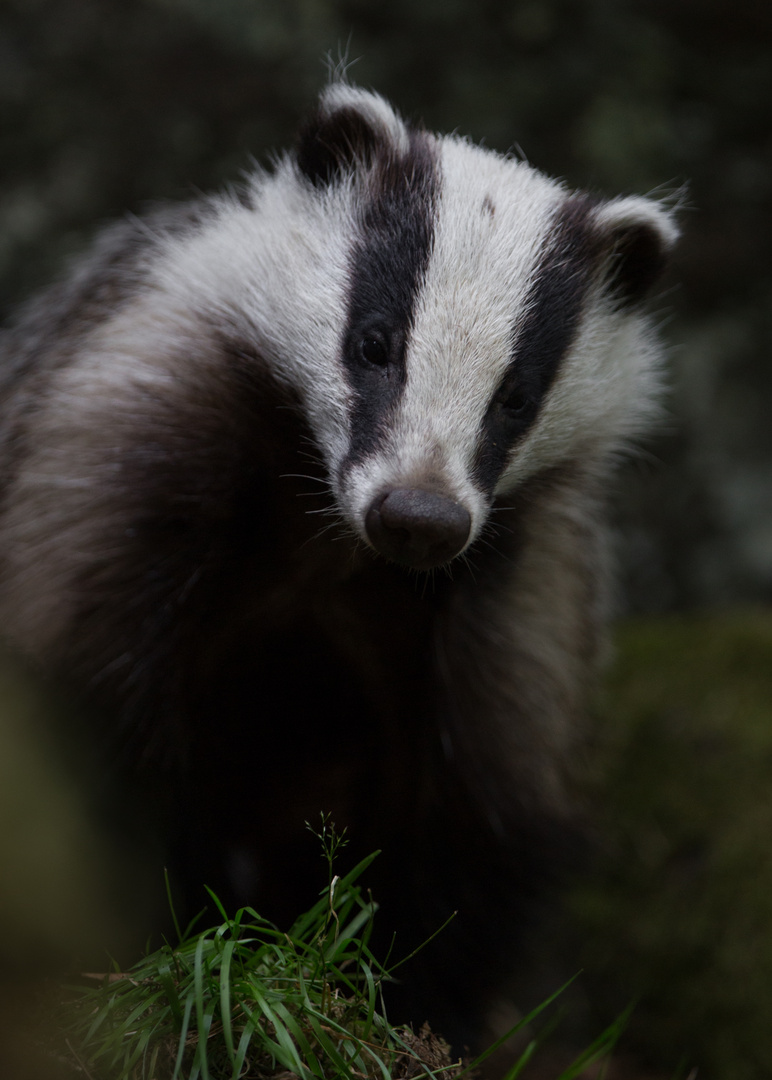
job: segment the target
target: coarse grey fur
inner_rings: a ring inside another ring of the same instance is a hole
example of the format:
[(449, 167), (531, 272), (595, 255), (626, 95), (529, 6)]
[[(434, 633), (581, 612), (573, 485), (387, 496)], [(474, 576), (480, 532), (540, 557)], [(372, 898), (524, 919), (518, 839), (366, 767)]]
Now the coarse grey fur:
[(523, 163), (406, 125), (382, 99), (338, 81), (326, 89), (297, 146), (268, 173), (257, 172), (241, 195), (228, 194), (107, 229), (68, 279), (32, 301), (2, 338), (0, 620), (10, 644), (88, 710), (109, 776), (127, 778), (152, 810), (170, 862), (195, 911), (205, 881), (229, 903), (248, 902), (285, 922), (315, 897), (320, 859), (303, 825), (325, 810), (349, 833), (353, 855), (384, 849), (371, 874), (384, 942), (395, 928), (400, 954), (417, 945), (457, 909), (460, 915), (415, 961), (392, 1007), (419, 1023), (428, 1017), (460, 1044), (478, 1039), (488, 1009), (506, 986), (543, 888), (576, 835), (572, 775), (581, 742), (582, 715), (603, 640), (608, 566), (602, 523), (608, 472), (621, 447), (647, 427), (657, 408), (659, 353), (643, 303), (677, 234), (669, 210), (645, 198), (602, 200), (572, 193)]

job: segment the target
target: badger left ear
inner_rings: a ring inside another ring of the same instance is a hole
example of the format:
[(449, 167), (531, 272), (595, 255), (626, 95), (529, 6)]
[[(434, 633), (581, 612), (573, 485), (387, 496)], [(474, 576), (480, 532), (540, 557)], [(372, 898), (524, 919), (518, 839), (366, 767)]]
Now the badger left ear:
[(606, 282), (617, 305), (621, 308), (633, 307), (645, 299), (664, 271), (679, 234), (672, 211), (661, 204), (641, 197), (627, 197), (613, 200), (598, 207), (595, 214), (603, 239)]
[(334, 82), (322, 93), (318, 105), (301, 130), (296, 152), (298, 166), (302, 174), (317, 186), (328, 185), (336, 178), (358, 167), (371, 165), (377, 156), (384, 153), (397, 153), (407, 148), (408, 140), (405, 124), (382, 97), (342, 82)]

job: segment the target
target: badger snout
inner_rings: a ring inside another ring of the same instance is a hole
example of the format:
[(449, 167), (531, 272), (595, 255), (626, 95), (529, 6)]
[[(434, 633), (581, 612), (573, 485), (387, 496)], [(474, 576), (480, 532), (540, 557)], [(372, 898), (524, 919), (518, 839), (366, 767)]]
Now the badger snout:
[(365, 517), (365, 528), (367, 536), (374, 549), (387, 558), (399, 564), (422, 570), (432, 569), (450, 561), (463, 550), (471, 531), (471, 516), (465, 508), (448, 497), (424, 490), (399, 488), (388, 491), (375, 499), (370, 506)]

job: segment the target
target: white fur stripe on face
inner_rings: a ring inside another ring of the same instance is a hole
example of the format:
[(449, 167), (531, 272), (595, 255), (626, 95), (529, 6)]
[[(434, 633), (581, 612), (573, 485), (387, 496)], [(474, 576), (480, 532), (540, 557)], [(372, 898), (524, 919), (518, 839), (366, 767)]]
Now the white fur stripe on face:
[(431, 257), (424, 276), (408, 342), (406, 384), (376, 452), (358, 464), (345, 485), (353, 517), (361, 517), (372, 498), (385, 487), (411, 485), (441, 491), (463, 504), (473, 516), (472, 538), (478, 534), (487, 513), (486, 497), (472, 476), (483, 417), (511, 359), (513, 326), (523, 317), (530, 279), (541, 253), (545, 229), (562, 194), (560, 187), (528, 167), (476, 149), (455, 138), (442, 140), (442, 176)]

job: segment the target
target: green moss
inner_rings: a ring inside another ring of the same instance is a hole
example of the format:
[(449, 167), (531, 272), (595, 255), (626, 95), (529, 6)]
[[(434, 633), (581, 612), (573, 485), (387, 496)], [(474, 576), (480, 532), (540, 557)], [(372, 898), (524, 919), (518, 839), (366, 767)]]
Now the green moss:
[(765, 1075), (772, 1058), (772, 777), (772, 612), (762, 611), (636, 621), (618, 629), (616, 658), (598, 712), (598, 766), (596, 804), (603, 806), (605, 853), (597, 876), (573, 898), (583, 941), (583, 961), (599, 999), (612, 1009), (626, 995), (641, 997), (631, 1034), (639, 1050), (661, 1067), (673, 1067), (681, 1060), (700, 1066), (701, 1079), (748, 1080)]

